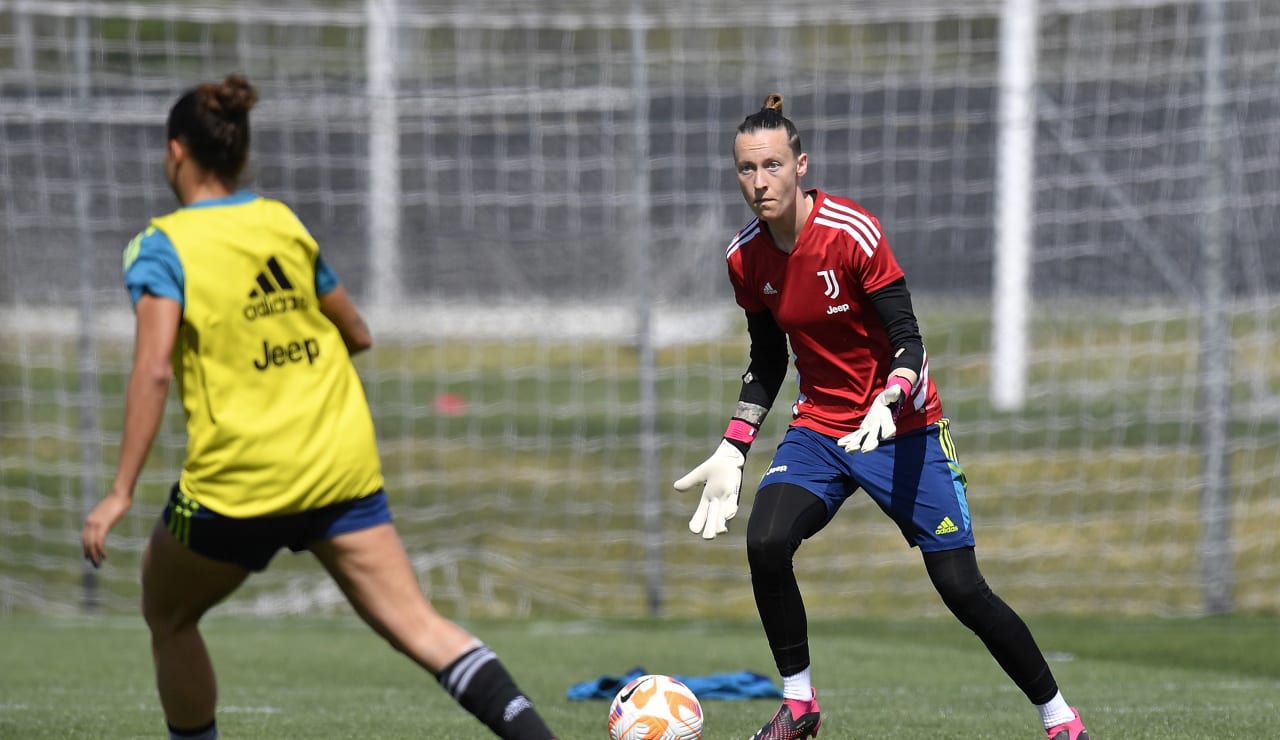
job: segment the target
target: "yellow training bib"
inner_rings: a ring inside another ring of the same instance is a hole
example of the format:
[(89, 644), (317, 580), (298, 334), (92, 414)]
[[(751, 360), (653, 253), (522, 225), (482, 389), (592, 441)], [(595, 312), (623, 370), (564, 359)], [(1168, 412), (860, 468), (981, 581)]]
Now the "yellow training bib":
[(316, 290), (317, 245), (295, 214), (278, 201), (254, 197), (190, 206), (150, 222), (171, 241), (182, 268), (184, 309), (174, 360), (189, 436), (186, 460), (179, 484), (188, 497), (222, 515), (240, 518), (293, 513), (360, 497), (383, 487), (373, 425), (363, 388), (337, 328), (320, 312)]

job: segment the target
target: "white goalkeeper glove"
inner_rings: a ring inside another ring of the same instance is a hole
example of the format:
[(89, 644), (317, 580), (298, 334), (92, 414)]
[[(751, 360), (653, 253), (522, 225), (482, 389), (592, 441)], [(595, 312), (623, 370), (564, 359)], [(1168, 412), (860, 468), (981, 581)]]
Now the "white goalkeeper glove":
[(896, 434), (895, 416), (898, 406), (903, 397), (903, 391), (900, 385), (891, 383), (876, 397), (861, 424), (859, 429), (839, 439), (838, 444), (850, 453), (857, 451), (867, 453), (876, 449), (882, 441), (888, 440)]
[(690, 530), (708, 540), (728, 531), (727, 521), (735, 517), (738, 510), (742, 473), (746, 458), (741, 451), (727, 440), (722, 440), (720, 445), (709, 458), (673, 484), (676, 490), (687, 491), (699, 483), (704, 484), (700, 503), (689, 523)]

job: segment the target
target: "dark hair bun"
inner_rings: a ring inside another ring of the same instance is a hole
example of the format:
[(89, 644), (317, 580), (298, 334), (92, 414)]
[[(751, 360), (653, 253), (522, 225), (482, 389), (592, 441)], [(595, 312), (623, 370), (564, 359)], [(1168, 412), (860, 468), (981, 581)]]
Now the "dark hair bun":
[(762, 107), (762, 110), (771, 110), (776, 111), (779, 115), (783, 114), (783, 96), (778, 93), (771, 93), (766, 98)]
[(244, 117), (258, 101), (258, 93), (243, 75), (230, 74), (220, 83), (208, 83), (202, 86), (201, 97), (205, 108), (211, 113), (226, 118)]

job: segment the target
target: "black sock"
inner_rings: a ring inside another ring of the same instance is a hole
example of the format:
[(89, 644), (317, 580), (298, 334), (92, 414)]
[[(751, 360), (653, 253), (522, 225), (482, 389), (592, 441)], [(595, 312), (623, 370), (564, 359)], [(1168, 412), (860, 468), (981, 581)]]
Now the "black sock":
[(466, 653), (443, 670), (437, 679), (452, 698), (504, 740), (550, 740), (553, 735), (541, 718), (528, 698), (523, 695), (508, 672), (491, 649), (485, 645)]
[(211, 721), (203, 727), (191, 729), (179, 729), (170, 724), (168, 727), (170, 740), (216, 740), (219, 736), (215, 720)]

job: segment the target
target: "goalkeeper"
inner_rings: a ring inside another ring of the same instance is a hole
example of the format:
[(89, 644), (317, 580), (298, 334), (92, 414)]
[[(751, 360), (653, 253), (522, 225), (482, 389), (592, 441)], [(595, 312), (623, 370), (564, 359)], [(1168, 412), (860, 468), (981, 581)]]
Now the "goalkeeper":
[(308, 232), (288, 207), (237, 187), (249, 144), (249, 114), (258, 94), (245, 78), (233, 74), (220, 83), (206, 83), (182, 95), (168, 113), (164, 170), (181, 208), (152, 222), (125, 250), (125, 280), (137, 314), (134, 361), (127, 388), (119, 467), (111, 490), (88, 516), (82, 534), (83, 555), (97, 568), (106, 557), (106, 536), (131, 506), (135, 484), (162, 418), (169, 387), (176, 373), (187, 422), (188, 447), (184, 467), (143, 554), (142, 610), (150, 631), (157, 685), (171, 740), (216, 740), (216, 677), (198, 625), (206, 611), (235, 591), (252, 572), (262, 571), (278, 550), (310, 551), (330, 574), (359, 615), (390, 644), (435, 676), (451, 697), (501, 737), (510, 740), (548, 740), (552, 734), (491, 649), (435, 610), (423, 594), (389, 512), (370, 411), (350, 355), (370, 347), (370, 332)]
[(977, 636), (1038, 711), (1049, 740), (1088, 740), (1078, 713), (1064, 699), (1042, 653), (1022, 619), (988, 588), (976, 561), (964, 476), (944, 417), (903, 274), (877, 219), (853, 201), (799, 185), (809, 163), (794, 124), (782, 114), (782, 96), (774, 94), (738, 127), (733, 148), (735, 169), (743, 195), (756, 216), (729, 244), (725, 258), (737, 302), (746, 314), (751, 354), (736, 410), (714, 455), (674, 484), (681, 491), (702, 485), (702, 498), (689, 527), (709, 540), (724, 532), (737, 511), (744, 458), (780, 389), (788, 368), (788, 340), (800, 381), (791, 424), (757, 490), (745, 533), (755, 603), (784, 686), (784, 704), (753, 738), (760, 740), (816, 737), (821, 717), (811, 680), (806, 611), (792, 566), (800, 542), (818, 533), (851, 495), (861, 488), (896, 523), (909, 545), (919, 547), (930, 579), (949, 610)]

